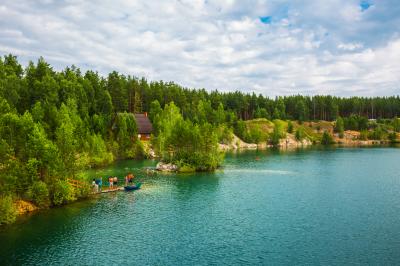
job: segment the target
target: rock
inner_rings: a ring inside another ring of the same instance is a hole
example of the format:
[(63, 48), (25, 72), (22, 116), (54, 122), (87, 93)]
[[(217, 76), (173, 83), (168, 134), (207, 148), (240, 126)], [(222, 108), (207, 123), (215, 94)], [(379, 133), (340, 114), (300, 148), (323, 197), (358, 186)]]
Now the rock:
[(235, 135), (233, 134), (231, 143), (225, 144), (219, 144), (219, 149), (223, 151), (233, 150), (242, 149), (256, 149), (258, 148), (257, 144), (253, 143), (247, 143), (243, 141)]
[(149, 149), (149, 154), (150, 158), (156, 158), (157, 156), (154, 150), (153, 149)]
[(289, 134), (288, 132), (285, 139), (281, 139), (279, 143), (279, 147), (285, 148), (289, 148), (294, 147), (292, 148), (307, 146), (312, 145), (312, 142), (307, 138), (302, 139), (304, 140), (298, 141), (293, 134)]
[(156, 166), (156, 170), (160, 171), (169, 172), (174, 172), (178, 171), (178, 166), (174, 165), (175, 164), (167, 163), (159, 162)]

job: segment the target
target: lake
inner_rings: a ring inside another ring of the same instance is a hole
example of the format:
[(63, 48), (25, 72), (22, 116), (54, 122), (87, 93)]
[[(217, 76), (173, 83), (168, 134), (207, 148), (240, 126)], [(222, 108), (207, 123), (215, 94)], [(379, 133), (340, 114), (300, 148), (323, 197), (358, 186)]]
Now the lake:
[(140, 169), (155, 165), (154, 161), (124, 161), (91, 174), (101, 176), (115, 174), (122, 176), (133, 170), (144, 185), (140, 191), (104, 194), (63, 207), (44, 211), (22, 218), (14, 225), (0, 228), (0, 265), (14, 264), (35, 265), (51, 264), (72, 265), (109, 265), (118, 264), (141, 265), (245, 265), (286, 264), (400, 264), (400, 148), (349, 148), (313, 149), (289, 151), (250, 151), (226, 156), (224, 168), (213, 173), (183, 174), (158, 174), (149, 177)]

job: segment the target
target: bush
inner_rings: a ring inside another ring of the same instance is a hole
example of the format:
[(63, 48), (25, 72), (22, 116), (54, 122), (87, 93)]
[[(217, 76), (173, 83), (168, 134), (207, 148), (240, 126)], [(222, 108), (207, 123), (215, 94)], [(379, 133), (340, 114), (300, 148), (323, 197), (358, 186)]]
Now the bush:
[(305, 136), (303, 127), (300, 127), (296, 130), (295, 135), (296, 140), (300, 141), (304, 139)]
[(50, 202), (49, 201), (49, 192), (47, 186), (44, 182), (40, 181), (36, 181), (38, 182), (34, 182), (28, 193), (29, 198), (39, 207), (44, 208), (48, 207)]
[(0, 224), (10, 224), (16, 221), (17, 211), (13, 203), (13, 200), (11, 196), (1, 196), (0, 199)]
[(281, 134), (278, 127), (276, 126), (275, 126), (273, 131), (271, 135), (270, 136), (269, 142), (274, 146), (278, 146), (280, 141)]
[(283, 124), (279, 121), (278, 120), (274, 121), (274, 123), (275, 125), (273, 131), (270, 135), (269, 142), (274, 146), (278, 146), (281, 138), (285, 138), (286, 136), (283, 129)]
[(76, 200), (75, 195), (74, 189), (70, 184), (65, 181), (59, 180), (57, 180), (54, 184), (52, 190), (52, 194), (51, 199), (52, 197), (52, 203), (57, 206), (58, 205), (66, 204), (67, 203)]
[(88, 196), (92, 190), (90, 185), (89, 184), (90, 180), (91, 180), (88, 174), (83, 172), (82, 172), (78, 174), (77, 173), (76, 179), (81, 182), (83, 183), (87, 183), (88, 184), (87, 186), (83, 186), (75, 189), (75, 197), (78, 198), (84, 198)]
[(389, 133), (388, 136), (388, 140), (392, 143), (396, 143), (397, 141), (397, 136), (395, 132), (391, 132), (393, 133)]
[(219, 143), (228, 144), (232, 142), (233, 138), (233, 130), (230, 128), (224, 125), (222, 125), (217, 128), (218, 140)]
[(393, 123), (392, 121), (393, 130), (396, 132), (400, 132), (400, 119), (396, 117), (393, 119)]
[(293, 133), (293, 125), (291, 121), (288, 121), (287, 130), (288, 133)]
[(379, 140), (383, 139), (384, 132), (380, 126), (379, 126), (374, 129), (374, 130), (370, 132), (368, 138), (372, 140)]
[(360, 140), (367, 140), (368, 138), (368, 132), (367, 130), (364, 130), (360, 131), (359, 141)]
[(192, 166), (187, 164), (184, 164), (179, 167), (179, 172), (182, 173), (188, 173), (195, 172), (196, 170), (196, 168)]
[(336, 131), (339, 135), (339, 138), (343, 138), (344, 136), (344, 122), (342, 118), (340, 117), (338, 117), (335, 124), (335, 133)]
[(329, 145), (334, 143), (332, 136), (326, 131), (325, 130), (322, 136), (321, 143), (323, 145)]

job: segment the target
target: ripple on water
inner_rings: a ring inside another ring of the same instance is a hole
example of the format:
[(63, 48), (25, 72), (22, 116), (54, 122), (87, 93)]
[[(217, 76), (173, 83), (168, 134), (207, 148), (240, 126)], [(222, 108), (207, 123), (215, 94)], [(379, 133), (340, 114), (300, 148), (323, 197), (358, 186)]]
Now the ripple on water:
[[(19, 224), (0, 231), (0, 264), (51, 265), (204, 265), (326, 264), (330, 265), (365, 264), (396, 265), (400, 263), (400, 208), (399, 149), (374, 150), (370, 149), (343, 150), (336, 151), (316, 151), (293, 153), (289, 156), (271, 153), (267, 159), (254, 162), (255, 153), (227, 157), (224, 169), (213, 173), (204, 173), (181, 176), (175, 174), (150, 176), (138, 175), (138, 179), (143, 183), (143, 189), (130, 193), (108, 193), (95, 198), (37, 214)], [(101, 172), (126, 173), (126, 167), (140, 169), (134, 162), (123, 162), (119, 168), (105, 169)]]

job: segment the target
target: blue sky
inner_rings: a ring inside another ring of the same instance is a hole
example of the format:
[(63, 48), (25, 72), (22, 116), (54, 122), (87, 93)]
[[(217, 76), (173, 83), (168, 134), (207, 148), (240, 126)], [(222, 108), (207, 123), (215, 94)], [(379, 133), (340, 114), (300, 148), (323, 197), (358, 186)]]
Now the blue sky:
[(14, 1), (2, 0), (0, 4), (0, 54), (14, 53), (23, 64), (42, 56), (58, 70), (73, 64), (84, 70), (93, 69), (104, 75), (113, 70), (129, 75), (144, 76), (150, 80), (174, 81), (184, 86), (212, 90), (255, 92), (270, 96), (294, 94), (332, 94), (342, 96), (360, 95), (367, 96), (400, 94), (400, 6), (397, 0), (364, 0), (360, 1), (346, 0), (263, 1), (203, 0), (101, 1), (66, 0), (62, 1), (48, 0)]

